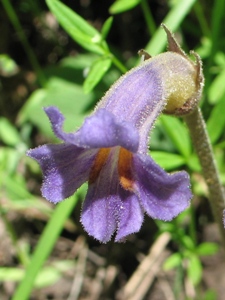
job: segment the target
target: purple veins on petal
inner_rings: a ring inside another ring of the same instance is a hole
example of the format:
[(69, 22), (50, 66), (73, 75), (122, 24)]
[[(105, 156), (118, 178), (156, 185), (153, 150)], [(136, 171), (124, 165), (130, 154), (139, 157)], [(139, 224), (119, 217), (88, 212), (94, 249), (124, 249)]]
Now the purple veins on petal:
[(146, 212), (150, 217), (166, 221), (169, 221), (175, 217), (184, 210), (190, 205), (190, 199), (192, 198), (192, 194), (190, 190), (190, 184), (189, 177), (187, 173), (183, 171), (170, 174), (166, 173), (163, 169), (154, 162), (151, 157), (143, 155), (136, 154), (134, 157), (134, 163), (135, 189), (139, 197), (141, 204)]
[(116, 229), (117, 225), (116, 217), (115, 213), (116, 209), (114, 208), (119, 208), (121, 200), (118, 194), (118, 188), (117, 171), (115, 167), (116, 163), (116, 157), (113, 153), (113, 151), (106, 156), (104, 156), (105, 161), (97, 177), (94, 178), (89, 184), (88, 190), (85, 201), (84, 200), (81, 216), (81, 221), (84, 227), (88, 234), (103, 242), (108, 242), (111, 238)]
[(117, 161), (118, 158), (116, 154), (119, 150), (113, 149), (107, 157), (107, 160), (95, 182), (90, 182), (87, 195), (84, 202), (81, 217), (81, 221), (88, 234), (105, 243), (109, 241), (114, 233), (116, 232), (115, 240), (120, 241), (128, 235), (135, 232), (139, 231), (143, 221), (144, 213), (142, 208), (139, 203), (138, 197), (133, 193), (122, 188), (118, 180)]
[(90, 166), (92, 165), (96, 155), (97, 151), (96, 149), (89, 150), (85, 150), (76, 146), (67, 144), (60, 144), (58, 145), (44, 145), (28, 151), (27, 155), (36, 160), (40, 164), (43, 174), (44, 180), (43, 178), (42, 193), (43, 197), (54, 203), (61, 201), (66, 198), (70, 197), (82, 184), (88, 180), (90, 170)]
[(120, 186), (120, 194), (122, 201), (120, 209), (120, 214), (118, 224), (117, 232), (115, 237), (115, 241), (118, 242), (122, 241), (128, 236), (133, 233), (135, 233), (139, 231), (142, 225), (144, 218), (144, 211), (138, 198), (137, 195), (128, 191), (124, 191)]

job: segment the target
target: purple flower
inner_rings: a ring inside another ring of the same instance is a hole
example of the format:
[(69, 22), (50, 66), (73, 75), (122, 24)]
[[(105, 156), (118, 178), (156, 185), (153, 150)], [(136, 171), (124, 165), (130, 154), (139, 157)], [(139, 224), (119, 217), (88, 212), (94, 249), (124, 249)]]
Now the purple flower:
[(81, 215), (81, 221), (88, 234), (105, 243), (109, 241), (115, 232), (115, 241), (122, 241), (130, 234), (139, 231), (142, 224), (145, 213), (153, 218), (168, 221), (172, 219), (189, 206), (191, 196), (189, 177), (185, 171), (168, 174), (147, 155), (148, 149), (148, 136), (157, 116), (161, 113), (170, 97), (174, 97), (174, 90), (172, 86), (187, 75), (192, 78), (194, 73), (194, 69), (190, 62), (181, 55), (176, 53), (168, 52), (159, 55), (144, 62), (124, 75), (113, 85), (100, 102), (92, 115), (88, 117), (78, 131), (71, 133), (66, 133), (62, 130), (64, 118), (57, 108), (49, 107), (44, 110), (48, 116), (55, 134), (63, 143), (55, 145), (45, 145), (29, 150), (27, 154), (40, 164), (44, 178), (42, 188), (42, 195), (51, 202), (57, 203), (71, 196), (84, 182), (88, 181), (88, 189)]

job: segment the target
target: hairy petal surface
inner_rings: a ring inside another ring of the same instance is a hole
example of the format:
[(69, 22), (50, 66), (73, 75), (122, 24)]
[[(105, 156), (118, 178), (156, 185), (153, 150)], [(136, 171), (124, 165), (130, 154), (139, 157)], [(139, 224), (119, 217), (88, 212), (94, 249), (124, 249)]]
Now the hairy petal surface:
[(118, 172), (117, 168), (118, 152), (119, 149), (113, 149), (95, 182), (90, 184), (88, 190), (86, 198), (84, 202), (81, 217), (81, 221), (88, 234), (94, 237), (98, 240), (105, 243), (109, 241), (114, 233), (116, 232), (115, 241), (121, 241), (126, 238), (130, 234), (139, 231), (143, 221), (144, 213), (143, 209), (140, 204), (137, 195), (129, 191), (124, 190), (121, 186), (119, 182)]
[(117, 219), (118, 217), (115, 211), (119, 211), (121, 204), (121, 200), (118, 192), (119, 185), (116, 167), (112, 167), (116, 164), (116, 157), (111, 152), (107, 160), (95, 182), (89, 184), (88, 190), (83, 206), (81, 216), (81, 222), (88, 234), (94, 237), (98, 240), (104, 243), (108, 242), (111, 238), (116, 229), (117, 225)]
[(43, 177), (42, 194), (46, 199), (54, 203), (56, 203), (74, 194), (74, 193), (82, 184), (88, 180), (89, 173), (95, 157), (97, 150), (89, 150), (80, 148), (74, 145), (62, 144), (57, 145), (44, 145), (28, 151), (27, 155), (36, 160), (40, 165), (43, 173)]
[(116, 229), (117, 225), (116, 215), (115, 217), (114, 211), (117, 207), (119, 209), (120, 202), (120, 198), (118, 194), (114, 193), (110, 190), (106, 191), (107, 188), (106, 185), (99, 187), (97, 183), (90, 185), (84, 202), (82, 211), (81, 216), (81, 222), (88, 234), (92, 236), (98, 240), (104, 243), (108, 242), (111, 238)]
[(64, 121), (64, 117), (56, 107), (49, 107), (45, 109), (46, 114), (47, 114), (52, 125), (52, 129), (57, 137), (67, 143), (73, 144), (79, 147), (88, 148), (100, 148), (111, 147), (119, 145), (133, 152), (137, 151), (139, 143), (139, 134), (137, 130), (132, 123), (119, 120), (119, 117), (116, 117), (110, 112), (105, 109), (101, 109), (97, 110), (94, 114), (89, 117), (85, 119), (84, 123), (78, 131), (73, 133), (65, 133), (62, 129)]
[(120, 192), (121, 204), (118, 217), (119, 219), (116, 237), (115, 236), (115, 241), (118, 242), (123, 241), (127, 236), (131, 234), (139, 231), (143, 222), (144, 218), (144, 211), (140, 204), (138, 197), (134, 194), (128, 191), (123, 190), (120, 186)]
[(166, 173), (163, 169), (154, 162), (151, 157), (143, 155), (135, 154), (133, 158), (133, 164), (135, 180), (135, 190), (139, 197), (140, 202), (146, 212), (150, 217), (167, 221), (169, 221), (175, 217), (189, 206), (192, 195), (190, 189), (190, 183), (188, 174), (183, 171), (170, 174)]

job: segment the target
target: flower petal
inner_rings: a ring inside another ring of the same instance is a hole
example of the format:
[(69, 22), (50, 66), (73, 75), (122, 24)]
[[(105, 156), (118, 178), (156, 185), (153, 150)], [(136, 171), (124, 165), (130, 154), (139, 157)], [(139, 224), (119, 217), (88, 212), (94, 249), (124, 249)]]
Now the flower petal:
[(143, 221), (144, 213), (143, 209), (140, 204), (137, 195), (129, 191), (123, 189), (119, 182), (119, 178), (117, 166), (119, 148), (113, 148), (110, 153), (105, 164), (102, 168), (100, 173), (95, 182), (89, 184), (88, 192), (84, 202), (81, 217), (81, 221), (85, 229), (89, 235), (93, 236), (100, 241), (105, 243), (109, 241), (114, 233), (117, 231), (115, 239), (117, 242), (121, 241), (130, 234), (139, 231)]
[(115, 168), (117, 158), (115, 154), (116, 150), (115, 149), (110, 152), (107, 160), (95, 182), (89, 184), (89, 186), (85, 201), (84, 202), (82, 211), (81, 216), (81, 222), (88, 234), (94, 237), (98, 240), (104, 243), (108, 242), (111, 238), (116, 229), (117, 225), (117, 221), (118, 217), (117, 212), (119, 213), (121, 204), (121, 200), (118, 192), (119, 184), (117, 172), (117, 168)]
[(127, 236), (131, 234), (139, 231), (143, 222), (144, 217), (144, 213), (143, 209), (140, 204), (137, 195), (134, 194), (130, 192), (123, 190), (120, 186), (120, 196), (122, 200), (122, 201), (119, 213), (119, 218), (120, 220), (118, 224), (117, 235), (116, 233), (115, 241), (118, 242), (123, 241)]
[(109, 185), (104, 185), (100, 187), (96, 183), (90, 185), (84, 202), (82, 211), (81, 216), (81, 222), (88, 234), (92, 236), (98, 240), (104, 243), (108, 242), (111, 238), (116, 229), (117, 223), (114, 212), (118, 206), (119, 209), (120, 200), (119, 195), (111, 191), (107, 191), (107, 188), (111, 189)]
[(97, 110), (94, 114), (86, 118), (83, 125), (77, 132), (73, 133), (66, 133), (62, 130), (64, 118), (57, 108), (53, 107), (49, 107), (44, 109), (49, 118), (52, 125), (53, 130), (56, 136), (62, 140), (67, 143), (73, 144), (79, 147), (88, 148), (102, 148), (111, 147), (119, 145), (133, 152), (137, 151), (139, 143), (139, 134), (137, 130), (131, 123), (123, 121), (124, 122), (119, 121), (113, 114), (105, 109), (101, 109)]
[(77, 147), (73, 145), (59, 144), (60, 145), (44, 145), (28, 151), (27, 155), (36, 160), (41, 166), (44, 178), (42, 188), (42, 195), (48, 200), (54, 203), (56, 203), (72, 195), (84, 182), (88, 180), (89, 173), (95, 157), (97, 150), (86, 150)]
[(143, 155), (134, 155), (133, 162), (135, 181), (135, 187), (136, 191), (139, 196), (140, 202), (147, 214), (153, 218), (160, 219), (165, 221), (169, 221), (175, 217), (189, 206), (192, 195), (190, 189), (190, 184), (189, 177), (187, 173), (183, 171), (170, 174), (166, 173), (163, 169), (154, 162), (151, 157)]

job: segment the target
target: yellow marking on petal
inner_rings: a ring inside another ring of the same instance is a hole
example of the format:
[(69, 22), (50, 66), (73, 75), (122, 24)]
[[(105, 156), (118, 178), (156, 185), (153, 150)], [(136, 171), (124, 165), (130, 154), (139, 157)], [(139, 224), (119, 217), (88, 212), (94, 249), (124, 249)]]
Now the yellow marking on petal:
[(120, 148), (119, 154), (118, 165), (118, 170), (120, 183), (124, 189), (128, 190), (133, 191), (133, 182), (131, 166), (132, 157), (132, 153), (124, 148)]
[(110, 152), (111, 148), (101, 148), (98, 152), (96, 156), (95, 160), (90, 172), (89, 179), (89, 183), (94, 183), (99, 175), (102, 168), (105, 165)]

